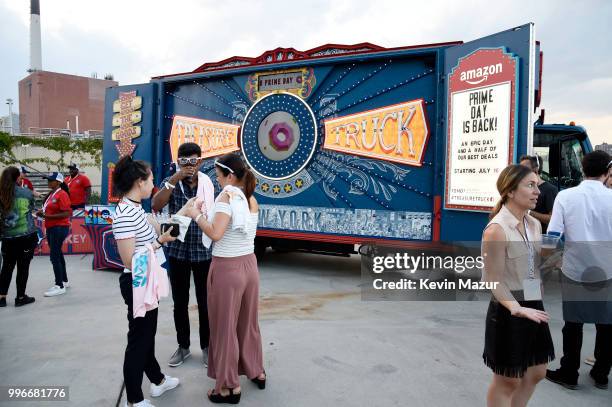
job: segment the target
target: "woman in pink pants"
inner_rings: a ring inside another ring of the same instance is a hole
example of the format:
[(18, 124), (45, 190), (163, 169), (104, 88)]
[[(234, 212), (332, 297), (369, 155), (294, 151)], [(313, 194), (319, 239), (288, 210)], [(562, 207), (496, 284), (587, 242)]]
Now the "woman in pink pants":
[(262, 345), (258, 322), (259, 276), (254, 249), (254, 241), (258, 220), (258, 205), (253, 193), (255, 186), (255, 177), (237, 154), (226, 154), (215, 161), (216, 178), (223, 190), (217, 198), (208, 218), (206, 208), (198, 208), (194, 198), (186, 204), (185, 214), (192, 217), (201, 229), (213, 242), (212, 261), (207, 282), (208, 294), (208, 308), (211, 334), (209, 348), (208, 376), (216, 380), (215, 388), (208, 392), (208, 398), (215, 403), (238, 404), (241, 393), (239, 375), (245, 375), (261, 388), (265, 388), (266, 377), (263, 366)]

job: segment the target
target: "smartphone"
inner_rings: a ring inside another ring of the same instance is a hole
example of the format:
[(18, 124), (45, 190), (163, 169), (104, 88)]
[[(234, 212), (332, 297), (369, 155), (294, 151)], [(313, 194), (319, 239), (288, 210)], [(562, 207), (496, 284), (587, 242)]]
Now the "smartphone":
[(167, 232), (166, 231), (171, 228), (170, 236), (174, 237), (178, 237), (180, 233), (180, 227), (178, 223), (162, 223), (161, 226), (161, 230), (162, 234)]

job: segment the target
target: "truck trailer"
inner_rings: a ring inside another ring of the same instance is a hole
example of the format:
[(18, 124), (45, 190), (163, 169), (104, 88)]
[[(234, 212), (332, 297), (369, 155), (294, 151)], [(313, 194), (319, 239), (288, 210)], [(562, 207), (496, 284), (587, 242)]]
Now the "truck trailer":
[(531, 23), (466, 43), (455, 42), (388, 48), (369, 43), (350, 45), (328, 44), (305, 51), (281, 47), (254, 57), (234, 57), (200, 66), (193, 71), (155, 77), (148, 83), (107, 88), (106, 96), (103, 163), (103, 204), (118, 202), (112, 190), (112, 167), (125, 154), (150, 162), (157, 185), (174, 170), (179, 144), (189, 141), (199, 143), (206, 159), (200, 170), (215, 180), (214, 158), (229, 152), (239, 153), (257, 176), (256, 196), (260, 209), (256, 245), (259, 255), (269, 247), (279, 250), (304, 250), (334, 254), (354, 253), (360, 245), (372, 244), (421, 248), (433, 242), (479, 241), (490, 211), (498, 197), (495, 184), (499, 171), (525, 154), (537, 154), (543, 159), (542, 176), (562, 189), (576, 185), (581, 179), (580, 160), (591, 148), (585, 129), (574, 125), (546, 125), (535, 117), (542, 94), (542, 55)]

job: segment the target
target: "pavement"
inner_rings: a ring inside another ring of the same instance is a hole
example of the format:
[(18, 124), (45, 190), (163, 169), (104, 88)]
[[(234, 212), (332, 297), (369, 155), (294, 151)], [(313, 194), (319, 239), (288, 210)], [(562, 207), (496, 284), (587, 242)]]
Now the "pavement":
[[(487, 302), (377, 302), (361, 300), (360, 260), (358, 256), (347, 258), (298, 253), (268, 253), (260, 263), (261, 284), (260, 325), (263, 338), (264, 361), (269, 380), (263, 392), (243, 377), (241, 406), (306, 406), (484, 406), (491, 373), (481, 359)], [(126, 308), (119, 292), (117, 271), (91, 271), (92, 256), (66, 256), (69, 279), (72, 285), (65, 296), (43, 298), (43, 293), (53, 282), (49, 257), (36, 257), (32, 262), (27, 293), (37, 298), (35, 304), (14, 308), (15, 282), (11, 284), (7, 308), (0, 308), (0, 386), (51, 385), (69, 386), (69, 402), (0, 402), (0, 406), (115, 406), (119, 398), (123, 407), (122, 364), (127, 332)], [(192, 287), (190, 311), (192, 355), (181, 367), (169, 368), (166, 362), (176, 347), (171, 297), (161, 301), (156, 342), (156, 354), (164, 373), (180, 378), (181, 386), (152, 401), (157, 406), (194, 406), (211, 405), (204, 395), (214, 385), (202, 366), (197, 335), (197, 311)], [(612, 406), (612, 390), (599, 390), (589, 382), (587, 365), (581, 366), (578, 390), (568, 390), (547, 381), (539, 383), (529, 406), (583, 407)], [(557, 368), (562, 348), (560, 294), (546, 292), (545, 305), (552, 317), (550, 324), (557, 357), (551, 366)], [(593, 354), (594, 326), (585, 324), (583, 357)], [(142, 389), (148, 399), (149, 382), (145, 377)]]

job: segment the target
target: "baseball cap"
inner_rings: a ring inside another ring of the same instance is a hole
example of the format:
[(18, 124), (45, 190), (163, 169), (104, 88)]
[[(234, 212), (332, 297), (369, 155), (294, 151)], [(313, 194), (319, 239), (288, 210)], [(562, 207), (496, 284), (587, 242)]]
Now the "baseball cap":
[(64, 182), (64, 177), (62, 173), (58, 172), (54, 172), (49, 175), (44, 177), (45, 178), (48, 180), (55, 180), (60, 182)]
[(21, 166), (21, 173), (29, 173), (29, 172), (25, 166)]
[(70, 163), (68, 166), (69, 169), (75, 169), (79, 171), (80, 171), (80, 169), (78, 165), (74, 163)]

